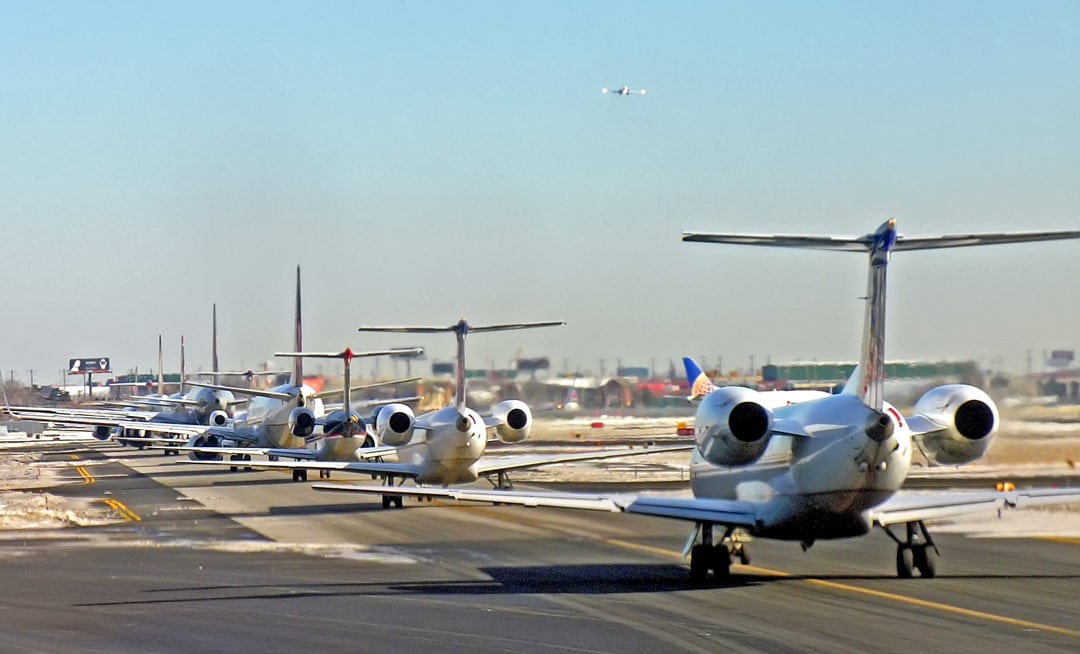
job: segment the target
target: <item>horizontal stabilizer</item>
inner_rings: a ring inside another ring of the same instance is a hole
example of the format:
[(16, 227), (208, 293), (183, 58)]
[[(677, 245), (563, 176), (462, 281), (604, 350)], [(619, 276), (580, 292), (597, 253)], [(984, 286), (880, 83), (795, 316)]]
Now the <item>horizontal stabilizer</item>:
[[(412, 377), (414, 378), (397, 379), (349, 387), (351, 392), (353, 393), (382, 387), (413, 383), (420, 381), (421, 377)], [(339, 389), (325, 390), (314, 394), (314, 397), (322, 399), (323, 398), (330, 397), (343, 394), (345, 389), (340, 387)]]
[[(867, 253), (875, 245), (875, 233), (859, 236), (833, 236), (683, 232), (682, 241), (689, 242), (718, 243), (855, 252)], [(1080, 231), (1076, 230), (1061, 231), (1020, 232), (1010, 233), (982, 233), (917, 237), (907, 237), (897, 234), (895, 243), (889, 248), (893, 251), (907, 251), (1058, 240), (1080, 238)]]
[[(439, 333), (460, 331), (462, 322), (443, 327), (421, 326), (396, 326), (374, 327), (365, 326), (359, 327), (357, 331), (367, 332), (416, 333)], [(467, 332), (492, 332), (565, 325), (565, 321), (542, 321), (544, 322), (511, 323), (475, 326), (467, 323)]]

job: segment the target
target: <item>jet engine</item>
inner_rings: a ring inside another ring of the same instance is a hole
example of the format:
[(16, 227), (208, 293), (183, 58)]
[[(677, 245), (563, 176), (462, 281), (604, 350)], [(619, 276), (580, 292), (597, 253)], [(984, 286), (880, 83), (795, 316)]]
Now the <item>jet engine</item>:
[(229, 417), (225, 411), (220, 410), (214, 410), (208, 417), (208, 426), (222, 427), (228, 425)]
[[(212, 448), (222, 447), (221, 438), (213, 434), (203, 433), (192, 436), (187, 443), (187, 447)], [(200, 452), (194, 451), (190, 453), (189, 458), (193, 460), (219, 460), (222, 458), (220, 454), (209, 452)]]
[(383, 444), (391, 446), (398, 446), (406, 444), (411, 440), (415, 424), (414, 414), (411, 408), (403, 404), (396, 403), (383, 406), (378, 412), (376, 418), (376, 435)]
[(495, 428), (500, 440), (509, 443), (517, 443), (527, 438), (531, 430), (532, 418), (530, 409), (524, 402), (517, 400), (507, 400), (495, 405), (492, 416), (500, 420)]
[(103, 441), (108, 440), (113, 433), (113, 428), (105, 425), (99, 425), (95, 427), (93, 434), (95, 439)]
[(312, 435), (316, 426), (316, 419), (314, 414), (310, 409), (303, 407), (297, 407), (290, 412), (289, 421), (289, 429), (291, 434), (296, 437), (305, 439)]
[(756, 390), (740, 387), (723, 387), (712, 392), (703, 399), (696, 413), (695, 422), (695, 436), (698, 450), (705, 459), (714, 464), (728, 466), (739, 466), (753, 463), (762, 455), (768, 443), (773, 420), (771, 412), (759, 402)]
[[(956, 384), (939, 386), (925, 393), (916, 404), (913, 419), (909, 421), (916, 430), (930, 429), (918, 438), (924, 453), (933, 463), (946, 465), (963, 464), (979, 459), (988, 449), (999, 425), (999, 416), (996, 406), (985, 392), (972, 386)], [(920, 418), (929, 421), (931, 425), (918, 424)]]

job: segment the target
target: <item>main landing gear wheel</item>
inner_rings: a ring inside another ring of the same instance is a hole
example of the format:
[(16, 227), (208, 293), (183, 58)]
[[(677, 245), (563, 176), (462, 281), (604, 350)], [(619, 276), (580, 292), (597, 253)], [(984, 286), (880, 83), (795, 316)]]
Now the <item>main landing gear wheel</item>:
[(731, 555), (726, 545), (722, 544), (716, 545), (698, 544), (691, 549), (691, 580), (695, 583), (700, 584), (707, 583), (710, 571), (714, 576), (714, 580), (718, 582), (728, 577), (730, 573)]
[[(403, 508), (404, 503), (402, 495), (396, 494), (384, 494), (382, 497), (382, 505), (384, 509), (388, 509), (395, 505), (398, 508)], [(390, 475), (386, 475), (384, 485), (390, 488), (395, 487), (394, 475)]]
[(720, 543), (713, 544), (712, 524), (700, 524), (702, 542), (691, 549), (690, 566), (691, 580), (697, 584), (702, 584), (708, 581), (709, 573), (713, 574), (714, 581), (719, 582), (730, 575), (730, 569), (733, 554), (737, 556), (744, 564), (749, 562), (749, 557), (744, 543), (733, 540), (734, 529), (728, 527)]
[(307, 481), (307, 470), (301, 469), (296, 469), (292, 471), (292, 478), (294, 482), (303, 481)]
[(902, 541), (894, 535), (888, 527), (883, 527), (884, 531), (897, 544), (896, 563), (897, 578), (906, 579), (912, 578), (916, 569), (923, 578), (934, 578), (936, 574), (936, 568), (938, 556), (937, 549), (923, 521), (906, 523), (906, 539)]

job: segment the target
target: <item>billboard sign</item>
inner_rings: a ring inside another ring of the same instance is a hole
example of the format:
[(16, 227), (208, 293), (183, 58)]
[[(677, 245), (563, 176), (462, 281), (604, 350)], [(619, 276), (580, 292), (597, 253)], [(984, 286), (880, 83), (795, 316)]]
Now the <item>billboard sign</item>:
[(68, 370), (70, 374), (106, 373), (111, 372), (110, 359), (107, 357), (88, 357), (86, 358), (75, 358), (69, 359)]

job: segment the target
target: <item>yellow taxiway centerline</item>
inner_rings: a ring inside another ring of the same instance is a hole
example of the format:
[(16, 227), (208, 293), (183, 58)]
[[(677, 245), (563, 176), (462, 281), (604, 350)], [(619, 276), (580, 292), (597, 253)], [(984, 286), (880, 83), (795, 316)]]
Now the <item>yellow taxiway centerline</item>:
[(141, 517), (132, 511), (121, 502), (115, 499), (110, 498), (101, 500), (126, 521), (131, 522), (136, 522), (141, 521)]
[[(85, 467), (81, 466), (76, 466), (76, 469), (79, 474), (84, 480), (84, 484), (94, 484), (96, 480), (88, 471)], [(72, 460), (79, 460), (78, 456), (74, 454), (70, 454)]]
[[(793, 580), (818, 587), (879, 598), (909, 605), (1022, 628), (1047, 632), (1074, 638), (1080, 638), (1080, 631), (955, 606), (852, 585), (811, 578), (800, 578)], [(621, 548), (649, 553), (668, 558), (685, 560), (681, 553), (613, 538), (591, 537), (595, 541)], [(589, 536), (571, 530), (545, 525), (540, 525), (513, 517), (499, 511), (477, 506), (467, 507), (436, 502), (441, 506), (456, 506), (469, 509), (487, 516), (524, 526), (541, 527), (564, 533), (573, 533), (576, 537)], [(754, 566), (740, 564), (740, 568), (754, 574), (778, 577), (791, 577), (791, 573)]]

